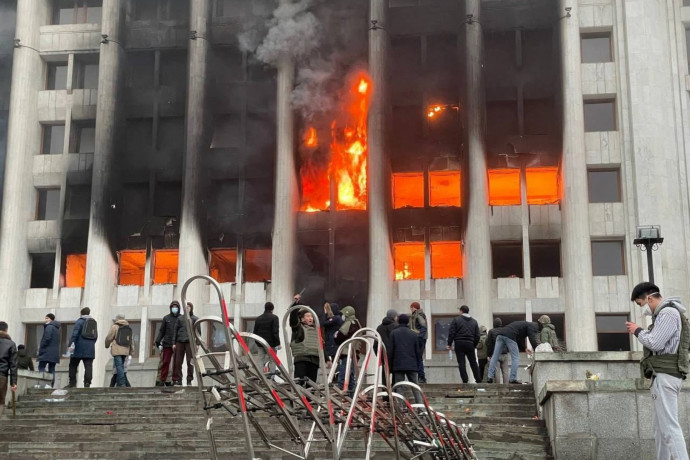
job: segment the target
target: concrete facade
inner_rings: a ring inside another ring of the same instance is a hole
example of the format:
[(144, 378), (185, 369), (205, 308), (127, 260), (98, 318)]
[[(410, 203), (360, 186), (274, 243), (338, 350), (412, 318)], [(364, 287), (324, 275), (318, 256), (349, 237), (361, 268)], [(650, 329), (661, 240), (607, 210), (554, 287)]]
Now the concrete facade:
[[(666, 241), (654, 254), (656, 279), (663, 293), (689, 299), (690, 241), (684, 230), (690, 222), (687, 152), (690, 148), (686, 28), (690, 23), (690, 8), (676, 2), (637, 0), (523, 1), (502, 0), (426, 2), (405, 0), (334, 2), (347, 37), (362, 43), (351, 62), (367, 62), (374, 89), (369, 115), (368, 210), (300, 212), (300, 117), (290, 105), (304, 63), (281, 60), (277, 68), (262, 64), (237, 44), (245, 18), (269, 19), (278, 2), (181, 1), (178, 9), (156, 2), (152, 10), (128, 0), (104, 0), (98, 18), (60, 24), (48, 0), (22, 0), (18, 5), (15, 35), (23, 46), (14, 49), (0, 250), (0, 319), (7, 320), (17, 341), (31, 343), (48, 310), (69, 325), (85, 305), (92, 309), (103, 328), (120, 312), (139, 325), (139, 366), (142, 384), (154, 383), (152, 344), (156, 325), (189, 276), (209, 273), (213, 250), (235, 250), (234, 278), (221, 283), (236, 325), (247, 328), (269, 300), (281, 311), (302, 288), (319, 311), (323, 299), (354, 304), (362, 321), (375, 328), (389, 307), (407, 313), (410, 302), (420, 301), (431, 323), (426, 355), (432, 367), (437, 362), (445, 381), (458, 378), (441, 347), (447, 324), (464, 302), (486, 327), (496, 315), (512, 320), (548, 314), (561, 318), (569, 351), (595, 351), (603, 334), (614, 333), (596, 322), (607, 315), (643, 322), (628, 298), (633, 285), (647, 278), (646, 256), (632, 244), (637, 225), (660, 225)], [(461, 170), (462, 206), (433, 208), (426, 185), (423, 208), (395, 209), (392, 205), (392, 174), (418, 172), (428, 181), (431, 172)], [(557, 166), (562, 190), (558, 203), (530, 204), (526, 169), (536, 165)], [(490, 169), (520, 168), (520, 204), (490, 205)], [(433, 277), (433, 242), (464, 243), (463, 277)], [(425, 275), (420, 279), (395, 279), (395, 249), (399, 243), (423, 243)], [(138, 285), (119, 284), (119, 257), (127, 250), (144, 252), (144, 281)], [(591, 172), (614, 172), (618, 197), (605, 202), (589, 197)], [(179, 249), (178, 282), (157, 282), (156, 253)], [(66, 287), (65, 257), (86, 253), (85, 287)], [(444, 131), (426, 119), (427, 108), (436, 104), (457, 105), (457, 119)], [(201, 282), (188, 294), (200, 314), (218, 314), (216, 298)], [(614, 124), (603, 130), (590, 128), (589, 112), (598, 103), (610, 104)], [(588, 39), (603, 39), (611, 55), (593, 63), (579, 51)], [(538, 248), (545, 244), (558, 248), (554, 274), (541, 275)], [(620, 249), (620, 268), (600, 270), (600, 242)], [(517, 247), (516, 266), (500, 277), (498, 250)], [(56, 217), (37, 214), (44, 191), (56, 190)], [(50, 126), (64, 126), (58, 154), (46, 154)], [(270, 259), (270, 275), (246, 276), (260, 264), (247, 251)], [(47, 83), (55, 66), (64, 66), (66, 86), (54, 89)], [(94, 129), (93, 148), (79, 148), (74, 140), (90, 129)], [(97, 382), (106, 379), (107, 352), (99, 348)], [(96, 87), (83, 84), (85, 68), (97, 62)], [(303, 273), (326, 279), (318, 288), (298, 280)], [(306, 254), (313, 249), (327, 260), (325, 273)], [(39, 267), (51, 280), (38, 284)]]

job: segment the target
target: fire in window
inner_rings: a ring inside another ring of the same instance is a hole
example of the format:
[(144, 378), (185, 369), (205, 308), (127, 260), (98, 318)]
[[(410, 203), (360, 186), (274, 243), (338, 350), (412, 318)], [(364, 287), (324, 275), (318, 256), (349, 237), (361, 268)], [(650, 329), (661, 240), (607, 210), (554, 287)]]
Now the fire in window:
[(247, 249), (244, 253), (244, 282), (262, 282), (271, 279), (271, 249)]
[(406, 207), (424, 207), (424, 176), (422, 172), (415, 172), (411, 173), (397, 173), (393, 174), (393, 203), (394, 209), (398, 209)]
[(72, 287), (85, 287), (86, 258), (86, 254), (71, 254), (66, 256), (65, 283), (65, 287), (71, 288)]
[(425, 279), (425, 244), (421, 242), (419, 243), (396, 243), (393, 248), (394, 256), (395, 280)]
[(237, 253), (237, 249), (211, 249), (210, 271), (210, 275), (217, 281), (221, 283), (234, 282), (236, 281), (236, 273)]
[(526, 168), (526, 183), (527, 203), (533, 205), (554, 204), (559, 202), (559, 172), (557, 167), (542, 167), (538, 168)]
[(493, 206), (501, 206), (518, 205), (521, 203), (520, 190), (520, 173), (519, 169), (492, 169), (488, 171), (489, 181), (489, 204)]
[(460, 171), (429, 171), (429, 205), (432, 207), (461, 207), (461, 182)]
[(462, 249), (461, 242), (457, 241), (440, 241), (438, 242), (431, 242), (431, 275), (433, 279), (450, 278), (462, 278)]
[(143, 286), (146, 260), (146, 250), (125, 250), (120, 252), (119, 257), (120, 261), (119, 272), (119, 285), (136, 285)]
[(176, 284), (178, 279), (178, 271), (179, 251), (175, 249), (171, 250), (156, 250), (154, 253), (154, 284)]

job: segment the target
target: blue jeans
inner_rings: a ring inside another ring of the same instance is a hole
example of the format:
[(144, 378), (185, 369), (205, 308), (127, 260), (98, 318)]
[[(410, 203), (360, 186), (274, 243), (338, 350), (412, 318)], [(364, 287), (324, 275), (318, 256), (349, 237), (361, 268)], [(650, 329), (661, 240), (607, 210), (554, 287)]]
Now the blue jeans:
[[(517, 380), (517, 373), (519, 361), (519, 351), (518, 344), (513, 340), (507, 337), (498, 334), (489, 368), (488, 378), (493, 379), (495, 374), (496, 366), (498, 362), (504, 346), (508, 349), (511, 356), (510, 381), (514, 381)], [(508, 383), (507, 381), (502, 383)]]
[(45, 372), (46, 370), (46, 366), (48, 366), (48, 372), (52, 374), (51, 388), (52, 387), (54, 387), (55, 383), (55, 373), (56, 363), (43, 361), (39, 361), (38, 366), (38, 371), (41, 372)]
[(117, 387), (126, 387), (126, 381), (124, 369), (124, 365), (126, 356), (113, 356), (113, 365), (115, 366), (117, 375)]
[[(340, 358), (338, 366), (338, 385), (341, 390), (344, 388), (345, 377), (346, 371), (347, 355)], [(354, 389), (356, 385), (356, 380), (354, 370), (354, 362), (351, 363), (350, 375), (348, 385), (348, 395), (351, 396), (354, 394)]]

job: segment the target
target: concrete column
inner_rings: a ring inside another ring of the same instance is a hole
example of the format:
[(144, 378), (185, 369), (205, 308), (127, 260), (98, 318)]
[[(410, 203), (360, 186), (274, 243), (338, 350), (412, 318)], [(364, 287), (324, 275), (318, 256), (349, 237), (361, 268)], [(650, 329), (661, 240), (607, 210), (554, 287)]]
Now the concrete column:
[(370, 0), (370, 18), (372, 26), (369, 32), (369, 70), (373, 88), (368, 123), (368, 176), (369, 248), (369, 288), (367, 318), (367, 326), (375, 328), (392, 305), (393, 278), (394, 278), (389, 225), (388, 221), (390, 170), (385, 148), (386, 118), (387, 108), (386, 104), (387, 84), (388, 34), (387, 29), (388, 0)]
[[(591, 246), (589, 231), (587, 168), (584, 137), (584, 120), (581, 78), (581, 58), (578, 8), (575, 4), (570, 17), (560, 19), (560, 55), (562, 86), (562, 97), (563, 149), (561, 166), (563, 194), (561, 206), (562, 214), (562, 233), (561, 248), (563, 272), (565, 288), (565, 316), (566, 337), (569, 351), (592, 351), (597, 349), (593, 294)], [(559, 11), (565, 14), (565, 8), (573, 5), (571, 0), (558, 0), (561, 7)]]
[[(208, 86), (208, 68), (210, 64), (210, 44), (211, 0), (191, 0), (190, 33), (196, 32), (196, 39), (189, 40), (189, 59), (186, 116), (186, 145), (184, 161), (182, 204), (182, 212), (180, 226), (178, 281), (178, 296), (183, 284), (193, 276), (208, 273), (204, 227), (205, 215), (202, 203), (200, 173), (203, 153), (207, 146), (208, 113), (206, 101)], [(187, 292), (187, 297), (197, 308), (197, 314), (202, 313), (200, 306), (206, 303), (204, 290), (208, 292), (203, 283), (195, 281)], [(212, 299), (212, 304), (217, 303), (216, 299)]]
[(126, 0), (104, 0), (102, 10), (102, 34), (109, 36), (100, 46), (99, 76), (95, 134), (95, 150), (94, 155), (88, 240), (86, 276), (83, 305), (91, 308), (91, 314), (99, 323), (99, 338), (96, 344), (96, 356), (93, 367), (93, 385), (98, 387), (104, 384), (105, 366), (110, 358), (110, 353), (104, 346), (104, 339), (112, 320), (111, 305), (114, 287), (117, 282), (117, 264), (112, 234), (114, 227), (111, 222), (114, 216), (111, 205), (116, 203), (117, 181), (116, 167), (120, 133), (121, 102), (124, 98), (121, 77), (125, 57), (124, 44), (124, 20)]
[(491, 296), (491, 247), (489, 225), (488, 184), (485, 139), (485, 107), (483, 77), (483, 34), (481, 22), (481, 9), (480, 0), (466, 0), (466, 15), (473, 15), (472, 20), (465, 23), (466, 41), (465, 57), (466, 65), (466, 74), (465, 101), (469, 170), (467, 175), (469, 195), (465, 203), (467, 210), (467, 225), (464, 244), (465, 250), (464, 258), (465, 264), (463, 285), (465, 302), (471, 309), (471, 313), (478, 322), (488, 328), (492, 325)]
[(23, 46), (14, 50), (7, 139), (7, 150), (0, 236), (0, 312), (0, 320), (8, 322), (10, 335), (19, 343), (23, 341), (19, 310), (24, 304), (24, 294), (30, 283), (31, 261), (27, 246), (27, 232), (28, 222), (34, 219), (36, 194), (33, 186), (32, 169), (33, 156), (39, 153), (41, 141), (41, 130), (38, 122), (37, 103), (38, 90), (43, 89), (43, 62), (38, 52), (40, 26), (47, 23), (47, 2), (39, 0), (17, 2), (16, 37)]
[[(294, 151), (294, 116), (290, 101), (291, 94), (294, 87), (295, 65), (288, 56), (282, 56), (279, 60), (277, 68), (277, 152), (275, 178), (275, 210), (272, 240), (272, 267), (271, 300), (275, 306), (275, 313), (281, 320), (292, 300), (295, 288), (295, 258), (297, 241), (296, 232), (296, 219), (299, 206), (297, 176), (296, 178)], [(290, 3), (286, 0), (281, 0), (281, 4)]]

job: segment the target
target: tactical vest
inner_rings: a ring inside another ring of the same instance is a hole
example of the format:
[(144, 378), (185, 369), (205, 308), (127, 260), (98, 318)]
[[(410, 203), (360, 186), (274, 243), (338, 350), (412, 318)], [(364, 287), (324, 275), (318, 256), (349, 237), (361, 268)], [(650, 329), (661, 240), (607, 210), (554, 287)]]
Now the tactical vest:
[(649, 349), (644, 346), (643, 353), (643, 357), (640, 363), (642, 376), (649, 379), (658, 373), (662, 373), (685, 379), (690, 369), (688, 348), (690, 347), (690, 324), (687, 317), (676, 307), (673, 301), (669, 301), (656, 310), (652, 317), (652, 324), (649, 328), (650, 332), (653, 328), (658, 315), (665, 307), (673, 307), (679, 312), (681, 321), (681, 335), (677, 353), (671, 354), (656, 355)]
[(295, 361), (299, 361), (308, 356), (313, 357), (318, 357), (319, 353), (319, 336), (316, 327), (301, 325), (304, 335), (304, 340), (292, 343), (291, 348), (292, 354)]

